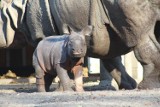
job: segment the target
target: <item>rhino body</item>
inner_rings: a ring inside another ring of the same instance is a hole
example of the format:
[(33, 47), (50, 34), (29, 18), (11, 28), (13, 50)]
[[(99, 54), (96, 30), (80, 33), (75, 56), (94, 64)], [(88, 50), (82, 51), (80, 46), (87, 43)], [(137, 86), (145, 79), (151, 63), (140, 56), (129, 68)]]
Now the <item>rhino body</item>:
[[(126, 75), (119, 66), (118, 62), (113, 64), (107, 65), (108, 61), (113, 59), (117, 56), (128, 53), (133, 49), (137, 58), (141, 63), (144, 69), (144, 79), (140, 85), (143, 88), (147, 88), (160, 87), (158, 76), (159, 74), (160, 66), (160, 53), (159, 55), (160, 46), (155, 37), (156, 33), (154, 31), (155, 24), (160, 20), (160, 10), (159, 8), (160, 4), (160, 0), (131, 0), (133, 1), (127, 0), (77, 0), (27, 0), (13, 0), (12, 5), (3, 8), (2, 10), (0, 22), (0, 32), (4, 32), (0, 36), (1, 43), (0, 46), (3, 47), (7, 47), (12, 43), (15, 32), (15, 28), (23, 32), (28, 36), (26, 36), (29, 40), (33, 40), (33, 43), (40, 39), (50, 35), (67, 33), (66, 26), (71, 26), (75, 31), (79, 31), (85, 26), (89, 24), (94, 26), (93, 34), (88, 43), (88, 54), (89, 56), (101, 58), (102, 61), (113, 77), (116, 79), (117, 83), (123, 87), (122, 82), (127, 79), (122, 78), (126, 76)], [(116, 74), (111, 72), (116, 70)]]
[[(63, 87), (64, 91), (69, 90), (71, 90), (70, 87), (71, 86), (69, 78), (67, 74), (67, 71), (71, 71), (74, 66), (79, 66), (83, 64), (83, 60), (80, 57), (79, 60), (74, 64), (78, 64), (77, 65), (73, 65), (71, 59), (71, 58), (67, 53), (67, 47), (65, 46), (68, 41), (68, 35), (62, 35), (64, 36), (59, 37), (61, 36), (55, 37), (57, 36), (48, 37), (39, 42), (39, 43), (33, 54), (33, 65), (35, 69), (36, 73), (36, 81), (38, 92), (49, 91), (49, 88), (53, 80), (57, 75), (58, 74), (60, 74), (57, 76), (59, 77), (61, 82), (64, 82), (65, 80), (65, 83), (61, 83), (66, 85)], [(60, 73), (64, 73), (62, 79), (59, 75), (62, 75)], [(81, 72), (79, 76), (82, 77), (82, 71), (78, 71)], [(61, 64), (60, 68), (56, 67)], [(81, 85), (81, 89), (83, 89), (82, 87), (82, 83)]]
[(82, 69), (83, 59), (86, 54), (86, 51), (87, 47), (85, 39), (85, 35), (90, 36), (93, 27), (89, 26), (85, 28), (80, 32), (77, 32), (79, 33), (70, 30), (72, 34), (68, 35), (62, 35), (56, 36), (56, 35), (44, 38), (44, 39), (40, 41), (35, 50), (33, 54), (33, 65), (35, 69), (36, 73), (36, 81), (38, 92), (49, 91), (49, 88), (54, 78), (58, 75), (58, 76), (60, 79), (64, 91), (72, 90), (69, 77), (67, 73), (68, 72), (72, 71), (74, 75), (75, 85), (75, 90), (78, 91), (83, 91)]

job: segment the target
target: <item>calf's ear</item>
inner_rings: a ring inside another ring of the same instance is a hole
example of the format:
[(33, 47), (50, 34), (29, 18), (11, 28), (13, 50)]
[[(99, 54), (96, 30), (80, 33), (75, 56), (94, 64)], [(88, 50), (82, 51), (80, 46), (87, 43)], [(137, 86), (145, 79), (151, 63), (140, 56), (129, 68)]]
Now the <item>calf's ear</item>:
[(89, 25), (85, 27), (82, 31), (82, 33), (86, 36), (91, 36), (93, 32), (93, 26), (91, 25)]

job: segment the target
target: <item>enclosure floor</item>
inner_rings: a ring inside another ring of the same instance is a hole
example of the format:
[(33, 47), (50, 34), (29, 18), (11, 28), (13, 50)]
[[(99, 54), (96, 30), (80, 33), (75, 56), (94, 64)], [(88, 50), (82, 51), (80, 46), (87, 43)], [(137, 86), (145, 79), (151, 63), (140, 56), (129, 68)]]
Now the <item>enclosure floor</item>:
[(40, 93), (36, 92), (36, 87), (34, 81), (36, 80), (33, 78), (27, 82), (24, 78), (19, 82), (14, 82), (7, 84), (2, 84), (1, 82), (7, 81), (11, 81), (11, 79), (9, 80), (0, 79), (1, 83), (0, 88), (0, 107), (34, 107), (36, 106), (41, 107), (41, 106), (45, 107), (50, 106), (55, 107), (107, 107), (117, 107), (143, 107), (141, 106), (150, 107), (158, 107), (160, 104), (160, 89), (146, 90), (137, 90), (139, 89), (131, 90), (122, 90), (118, 91), (104, 90), (99, 90), (95, 87), (97, 87), (99, 83), (99, 81), (94, 81), (85, 82), (84, 84), (85, 92), (60, 92), (54, 91), (57, 86), (57, 83), (53, 83), (51, 87), (51, 91), (50, 92)]

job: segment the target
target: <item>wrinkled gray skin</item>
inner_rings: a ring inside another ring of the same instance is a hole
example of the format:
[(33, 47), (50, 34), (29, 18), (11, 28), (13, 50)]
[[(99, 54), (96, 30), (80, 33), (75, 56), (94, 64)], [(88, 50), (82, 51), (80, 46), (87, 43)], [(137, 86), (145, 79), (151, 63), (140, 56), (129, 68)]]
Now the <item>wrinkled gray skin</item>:
[[(31, 43), (36, 46), (37, 43), (42, 39), (47, 36), (48, 36), (61, 33), (61, 34), (65, 33), (69, 33), (68, 32), (64, 26), (63, 28), (64, 32), (59, 31), (57, 27), (56, 26), (54, 18), (51, 16), (51, 12), (49, 8), (49, 5), (47, 1), (31, 1), (28, 4), (27, 9), (28, 7), (28, 12), (24, 12), (25, 10), (26, 4), (26, 0), (18, 1), (20, 2), (14, 1), (13, 2), (11, 7), (10, 4), (12, 0), (4, 0), (2, 1), (1, 2), (1, 7), (3, 7), (2, 11), (5, 11), (1, 13), (4, 13), (7, 11), (10, 11), (10, 13), (3, 15), (2, 16), (1, 26), (2, 24), (4, 27), (0, 29), (4, 33), (1, 33), (0, 37), (2, 38), (0, 47), (19, 48), (20, 48), (27, 44), (27, 43)], [(121, 84), (124, 81), (131, 85), (129, 86), (124, 84), (123, 88), (128, 89), (132, 89), (136, 87), (136, 82), (129, 76), (125, 75), (120, 78), (122, 78), (121, 81), (119, 81), (117, 82)], [(102, 72), (102, 70), (105, 71), (103, 66), (103, 69), (101, 69), (101, 73), (102, 75), (106, 75), (108, 74), (103, 74), (107, 72)], [(14, 24), (11, 28), (10, 24), (9, 24), (6, 26), (5, 27), (6, 23), (8, 23)], [(101, 80), (104, 79), (108, 79), (108, 76), (105, 77), (105, 78), (101, 76)], [(5, 17), (9, 19), (11, 21), (6, 21)], [(130, 78), (131, 80), (132, 81), (128, 81), (126, 78)], [(134, 87), (133, 88), (131, 83), (134, 83)], [(11, 14), (11, 13), (15, 13), (18, 12), (18, 14)], [(22, 20), (17, 20), (17, 18), (18, 17)], [(18, 21), (17, 25), (16, 26), (15, 22)], [(117, 71), (123, 72), (123, 70), (119, 70)], [(118, 63), (121, 61), (117, 60), (117, 64)], [(28, 23), (27, 25), (26, 23), (26, 18)], [(27, 14), (24, 18), (24, 15), (23, 14)], [(9, 15), (12, 17), (8, 18), (8, 16)], [(121, 63), (119, 66), (123, 66)], [(44, 7), (40, 9), (39, 10), (40, 7)], [(53, 78), (49, 76), (48, 78)], [(39, 20), (42, 19), (44, 20)], [(4, 34), (7, 33), (9, 34)], [(107, 88), (108, 90), (108, 85)], [(14, 36), (14, 40), (13, 38)]]
[[(63, 30), (65, 24), (69, 25), (76, 29), (81, 29), (81, 27), (88, 23), (95, 26), (95, 30), (94, 28), (93, 38), (91, 38), (91, 41), (88, 55), (95, 57), (100, 57), (104, 63), (104, 66), (111, 71), (112, 75), (119, 84), (123, 84), (121, 82), (121, 75), (126, 75), (122, 73), (118, 72), (119, 68), (116, 63), (109, 65), (108, 64), (109, 59), (128, 52), (134, 50), (136, 57), (141, 63), (144, 69), (144, 77), (143, 81), (139, 85), (140, 88), (151, 88), (160, 87), (159, 76), (160, 66), (160, 53), (159, 55), (160, 46), (155, 37), (154, 31), (155, 23), (159, 20), (160, 16), (160, 12), (159, 8), (160, 4), (160, 1), (155, 0), (131, 0), (133, 1), (127, 0), (102, 0), (102, 1), (94, 0), (90, 3), (89, 1), (83, 1), (70, 0), (69, 2), (66, 0), (58, 0), (60, 1), (53, 0), (51, 4), (55, 4), (52, 9), (53, 16), (58, 16), (55, 19), (57, 23), (59, 29)], [(72, 19), (68, 18), (72, 15)], [(86, 19), (90, 19), (89, 23)], [(128, 86), (125, 84), (126, 88)], [(103, 2), (103, 7), (101, 3), (102, 3)], [(85, 14), (78, 14), (83, 13)]]
[[(8, 47), (12, 43), (15, 32), (15, 28), (26, 34), (29, 41), (33, 39), (33, 43), (46, 36), (53, 35), (58, 33), (62, 34), (67, 33), (66, 26), (71, 26), (75, 31), (79, 31), (85, 26), (89, 24), (94, 26), (94, 31), (92, 36), (88, 42), (88, 54), (89, 56), (101, 58), (103, 62), (105, 67), (108, 68), (107, 62), (113, 60), (117, 60), (113, 57), (128, 53), (129, 51), (134, 50), (136, 56), (142, 65), (144, 69), (144, 77), (143, 81), (138, 85), (142, 88), (151, 88), (160, 87), (159, 79), (160, 61), (160, 53), (159, 55), (160, 46), (155, 37), (154, 29), (156, 22), (160, 20), (160, 12), (159, 8), (160, 4), (160, 0), (100, 0), (50, 0), (28, 0), (16, 1), (16, 0), (12, 2), (12, 6), (3, 8), (2, 16), (2, 20), (0, 19), (1, 24), (0, 29), (1, 34), (0, 39), (1, 40), (0, 45), (2, 47)], [(119, 71), (119, 61), (116, 61), (116, 63), (111, 64), (112, 66), (109, 71), (118, 83), (120, 84), (127, 79), (122, 78), (127, 76), (121, 68)], [(128, 88), (128, 86), (124, 84), (123, 88)], [(7, 8), (9, 12), (5, 14)], [(119, 73), (111, 73), (115, 71), (115, 70)], [(9, 18), (10, 22), (5, 19)], [(11, 17), (7, 17), (9, 13)], [(12, 14), (14, 12), (19, 14)], [(17, 16), (19, 20), (16, 20)], [(131, 83), (130, 81), (127, 83)]]
[(92, 27), (90, 26), (88, 26), (85, 28), (80, 32), (74, 32), (72, 29), (70, 35), (65, 35), (53, 36), (47, 37), (40, 41), (35, 50), (33, 54), (33, 65), (35, 69), (36, 79), (36, 83), (38, 91), (38, 92), (42, 92), (49, 91), (49, 88), (54, 78), (58, 75), (59, 78), (63, 87), (63, 91), (68, 91), (72, 90), (71, 88), (70, 79), (67, 72), (68, 72), (72, 71), (74, 75), (75, 85), (75, 90), (78, 91), (83, 91), (82, 69), (83, 59), (86, 53), (87, 49), (86, 40), (85, 41), (85, 36), (90, 36), (92, 31)]

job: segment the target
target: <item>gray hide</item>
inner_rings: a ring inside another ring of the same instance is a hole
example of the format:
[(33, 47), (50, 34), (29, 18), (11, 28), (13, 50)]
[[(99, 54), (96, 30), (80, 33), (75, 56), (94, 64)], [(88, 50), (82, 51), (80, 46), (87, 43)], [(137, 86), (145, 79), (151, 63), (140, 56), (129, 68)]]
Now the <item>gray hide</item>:
[(94, 26), (94, 30), (93, 35), (101, 35), (101, 37), (97, 36), (94, 36), (93, 40), (94, 38), (97, 42), (99, 41), (100, 43), (100, 41), (104, 44), (98, 43), (94, 44), (93, 49), (89, 51), (96, 51), (96, 54), (103, 55), (107, 54), (109, 52), (103, 47), (108, 47), (109, 45), (109, 39), (105, 24), (108, 23), (109, 23), (107, 16), (106, 17), (105, 12), (101, 3), (100, 0), (79, 0), (81, 1), (75, 0), (51, 0), (50, 3), (54, 5), (51, 7), (51, 11), (57, 24), (59, 30), (63, 33), (65, 32), (65, 26), (68, 25), (77, 30), (79, 30), (83, 28), (85, 26), (89, 24), (93, 25)]
[[(159, 77), (160, 71), (160, 60), (158, 60), (160, 57), (160, 46), (155, 37), (154, 29), (156, 22), (160, 20), (160, 10), (159, 8), (160, 4), (160, 0), (131, 0), (133, 1), (127, 0), (93, 0), (89, 1), (83, 0), (79, 1), (73, 0), (53, 0), (49, 2), (55, 5), (51, 9), (57, 23), (59, 29), (63, 32), (66, 25), (72, 26), (73, 28), (78, 29), (88, 24), (94, 25), (95, 29), (93, 35), (90, 46), (89, 55), (102, 58), (103, 63), (107, 63), (103, 65), (112, 72), (117, 65), (118, 64), (107, 65), (108, 61), (103, 58), (111, 58), (120, 55), (124, 54), (134, 49), (135, 54), (137, 58), (141, 63), (144, 69), (144, 78), (140, 85), (140, 88), (145, 88), (160, 87)], [(121, 80), (120, 78), (116, 80)]]
[[(35, 68), (36, 82), (37, 88), (39, 93), (40, 92), (49, 91), (49, 88), (54, 78), (58, 75), (63, 86), (64, 91), (69, 90), (67, 91), (72, 90), (70, 86), (70, 80), (68, 74), (67, 74), (67, 70), (72, 70), (72, 66), (77, 66), (71, 64), (71, 56), (69, 56), (68, 49), (69, 36), (71, 35), (64, 35), (62, 36), (54, 36), (48, 37), (39, 42), (39, 43), (33, 54), (33, 67)], [(82, 77), (82, 73), (82, 71), (76, 71), (79, 72), (78, 78)], [(81, 87), (80, 85), (81, 90), (83, 90), (82, 83), (81, 82)], [(77, 79), (75, 76), (75, 84), (77, 80)], [(66, 68), (66, 65), (70, 65), (68, 66)], [(82, 78), (81, 78), (80, 83), (82, 80)], [(77, 83), (76, 86), (78, 87)], [(68, 71), (68, 72), (72, 72), (70, 71)], [(80, 90), (75, 90), (78, 91)], [(81, 59), (80, 57), (79, 59)], [(81, 63), (83, 63), (82, 61)], [(67, 68), (69, 69), (66, 69)], [(50, 77), (47, 77), (48, 76)]]
[[(102, 3), (98, 0), (64, 0), (49, 0), (51, 1), (45, 0), (13, 0), (12, 4), (11, 5), (7, 5), (2, 8), (2, 21), (0, 18), (0, 31), (4, 33), (0, 33), (0, 47), (9, 47), (13, 40), (14, 35), (16, 30), (18, 30), (22, 32), (26, 35), (26, 39), (30, 42), (29, 43), (33, 42), (35, 45), (40, 40), (47, 36), (53, 35), (58, 33), (59, 34), (68, 33), (66, 30), (66, 26), (69, 25), (74, 28), (75, 32), (80, 30), (85, 26), (89, 24), (94, 25), (94, 29), (93, 36), (90, 43), (89, 50), (89, 54), (95, 57), (104, 57), (108, 52), (108, 57), (120, 55), (123, 54), (121, 50), (114, 49), (115, 47), (120, 48), (121, 44), (123, 48), (124, 49), (128, 51), (128, 49), (124, 47), (126, 46), (120, 41), (120, 39), (116, 37), (114, 39), (115, 34), (111, 29), (112, 36), (110, 36), (114, 38), (110, 38), (109, 37), (109, 34), (106, 28), (110, 21), (105, 13)], [(109, 45), (111, 44), (109, 39), (114, 43), (117, 43), (117, 45)], [(126, 80), (122, 78), (123, 79), (117, 84), (120, 84), (122, 80), (127, 81)], [(111, 49), (115, 50), (117, 51), (113, 53)], [(129, 88), (124, 86), (124, 88)], [(8, 13), (5, 11), (9, 11)], [(112, 52), (110, 55), (110, 51)], [(117, 66), (112, 65), (115, 67)], [(108, 48), (111, 47), (110, 49)]]
[[(159, 8), (160, 4), (159, 0), (100, 0), (48, 0), (13, 0), (13, 4), (3, 8), (1, 13), (2, 19), (0, 19), (0, 32), (4, 32), (0, 34), (0, 47), (5, 47), (10, 45), (13, 40), (15, 29), (17, 29), (25, 33), (29, 39), (31, 39), (35, 41), (44, 37), (45, 36), (53, 35), (57, 33), (66, 33), (66, 26), (68, 25), (78, 31), (82, 29), (85, 26), (89, 24), (94, 26), (94, 30), (89, 46), (89, 50), (88, 55), (101, 58), (106, 68), (110, 68), (111, 72), (115, 68), (119, 71), (116, 67), (118, 63), (111, 66), (106, 65), (108, 59), (104, 58), (111, 58), (127, 53), (133, 49), (137, 58), (141, 63), (144, 69), (144, 79), (142, 82), (141, 86), (145, 88), (160, 87), (158, 78), (160, 67), (160, 53), (160, 46), (155, 37), (154, 29), (156, 22), (160, 20), (160, 10)], [(120, 77), (120, 80), (123, 81), (123, 78)], [(117, 82), (121, 83), (120, 81)]]
[(70, 31), (70, 35), (56, 35), (44, 38), (44, 39), (40, 41), (35, 50), (33, 54), (33, 65), (35, 69), (36, 73), (36, 82), (38, 90), (39, 91), (48, 91), (49, 89), (49, 87), (52, 82), (53, 81), (47, 81), (52, 79), (45, 76), (48, 75), (53, 78), (58, 75), (59, 78), (63, 86), (63, 91), (72, 90), (70, 86), (70, 80), (68, 75), (67, 72), (71, 72), (74, 74), (75, 88), (76, 91), (83, 91), (82, 67), (83, 61), (83, 59), (86, 54), (87, 47), (86, 43), (85, 36), (90, 36), (92, 32), (92, 26), (87, 26), (80, 32), (74, 32), (71, 28)]
[[(110, 31), (106, 31), (108, 26), (105, 26), (110, 23), (110, 19), (108, 19), (107, 15), (107, 11), (104, 11), (104, 8), (102, 3), (98, 0), (90, 0), (92, 1), (86, 0), (82, 0), (77, 2), (76, 0), (53, 0), (49, 2), (51, 3), (49, 4), (54, 4), (51, 9), (53, 15), (58, 27), (59, 30), (60, 28), (60, 32), (65, 33), (66, 25), (68, 25), (77, 30), (81, 29), (85, 26), (89, 24), (93, 25), (94, 27), (93, 37), (91, 41), (91, 43), (88, 50), (89, 54), (87, 55), (91, 55), (93, 57), (102, 57), (104, 56), (109, 58), (115, 56), (123, 54), (128, 52), (129, 50), (128, 48), (117, 35), (118, 34), (113, 33), (113, 30), (110, 30), (110, 26), (108, 29)], [(113, 58), (113, 62), (112, 59), (108, 59), (114, 64), (111, 66), (107, 66), (108, 69), (109, 67), (109, 72), (112, 72), (114, 67), (118, 72), (120, 72), (126, 76), (119, 77), (123, 79), (120, 80), (116, 79), (120, 88), (132, 89), (136, 87), (136, 82), (127, 74), (123, 72), (127, 72), (123, 69), (119, 69), (119, 68), (123, 68), (119, 66), (124, 66), (121, 64), (119, 64), (119, 60), (117, 58)], [(124, 49), (120, 50), (119, 50), (122, 46), (123, 48)], [(113, 75), (115, 78), (115, 73)], [(101, 74), (104, 75), (104, 74), (105, 73)]]

